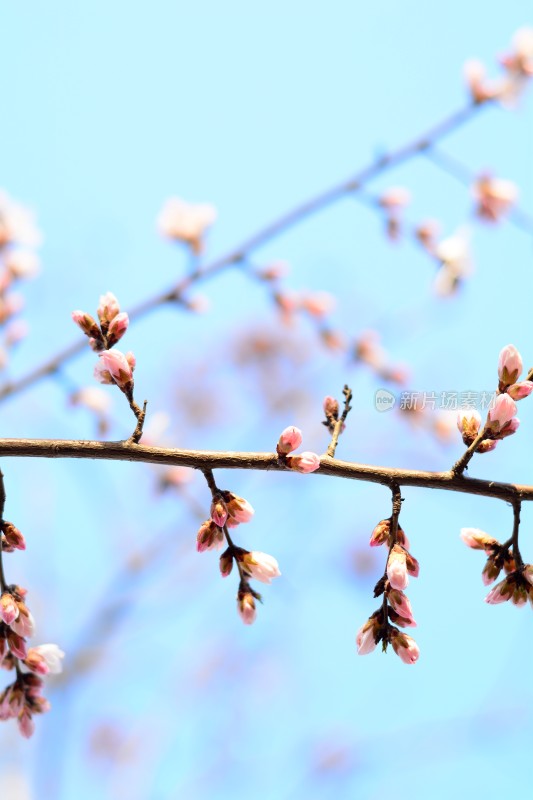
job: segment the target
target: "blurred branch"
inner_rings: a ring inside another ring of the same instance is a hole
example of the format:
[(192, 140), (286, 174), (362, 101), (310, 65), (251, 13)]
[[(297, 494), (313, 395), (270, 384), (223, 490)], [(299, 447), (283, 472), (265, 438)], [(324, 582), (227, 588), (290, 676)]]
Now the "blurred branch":
[[(87, 459), (128, 461), (189, 467), (203, 471), (218, 469), (232, 469), (292, 472), (278, 462), (278, 456), (273, 453), (231, 452), (183, 450), (144, 446), (126, 441), (109, 442), (62, 440), (0, 439), (0, 457), (80, 458)], [(319, 470), (315, 473), (385, 485), (389, 487), (395, 485), (431, 488), (490, 497), (514, 503), (518, 500), (533, 501), (533, 486), (506, 483), (470, 478), (452, 470), (443, 472), (431, 472), (367, 465), (342, 461), (323, 455)]]
[[(368, 182), (387, 170), (400, 165), (419, 154), (427, 151), (448, 134), (462, 125), (488, 104), (470, 101), (467, 105), (453, 113), (421, 135), (406, 144), (379, 157), (347, 179), (337, 184), (290, 210), (225, 254), (205, 266), (197, 265), (175, 287), (147, 299), (129, 312), (130, 320), (139, 319), (166, 303), (184, 303), (183, 295), (190, 286), (213, 275), (230, 266), (240, 264), (256, 249), (303, 220), (331, 205), (346, 195), (357, 192)], [(79, 339), (17, 380), (9, 381), (0, 388), (0, 401), (15, 395), (46, 377), (54, 374), (62, 365), (71, 360), (86, 348), (86, 339)]]

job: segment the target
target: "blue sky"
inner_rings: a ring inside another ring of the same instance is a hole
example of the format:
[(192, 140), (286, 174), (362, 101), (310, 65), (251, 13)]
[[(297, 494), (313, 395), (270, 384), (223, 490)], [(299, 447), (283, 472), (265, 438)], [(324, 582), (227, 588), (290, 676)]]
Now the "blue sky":
[[(164, 548), (146, 577), (119, 589), (123, 615), (98, 665), (68, 687), (52, 690), (53, 712), (39, 720), (35, 740), (19, 743), (10, 724), (2, 727), (3, 784), (17, 774), (22, 798), (210, 798), (354, 798), (451, 796), (498, 798), (512, 780), (516, 791), (525, 791), (532, 729), (531, 610), (483, 604), (482, 559), (459, 543), (458, 530), (466, 524), (507, 539), (512, 512), (498, 501), (407, 489), (401, 519), (423, 568), (411, 591), (422, 658), (410, 669), (391, 654), (357, 658), (354, 633), (374, 609), (372, 587), (384, 566), (374, 553), (369, 575), (356, 575), (351, 565), (378, 520), (389, 515), (389, 493), (381, 487), (295, 475), (225, 473), (219, 483), (251, 500), (257, 519), (239, 533), (241, 545), (275, 554), (284, 577), (264, 591), (265, 603), (253, 628), (241, 626), (234, 609), (235, 584), (219, 580), (215, 554), (196, 555), (197, 519), (178, 498), (154, 493), (154, 472), (139, 465), (11, 460), (1, 463), (7, 479), (9, 514), (28, 538), (28, 551), (8, 561), (9, 578), (28, 586), (41, 641), (58, 641), (69, 657), (86, 638), (86, 626), (107, 592), (115, 596), (117, 570), (152, 538)], [(95, 309), (99, 295), (112, 289), (126, 308), (170, 285), (188, 269), (185, 254), (158, 238), (154, 219), (169, 195), (215, 203), (220, 216), (210, 235), (208, 257), (218, 255), (285, 210), (418, 134), (466, 102), (461, 69), (467, 57), (480, 57), (496, 72), (495, 60), (531, 11), (523, 1), (490, 7), (478, 2), (428, 6), (419, 2), (326, 3), (165, 2), (4, 5), (2, 63), (5, 118), (0, 135), (4, 155), (0, 186), (34, 208), (44, 235), (42, 275), (25, 290), (32, 333), (21, 346), (8, 374), (18, 376), (76, 336), (69, 314), (73, 308)], [(351, 337), (375, 325), (394, 360), (410, 363), (414, 390), (489, 389), (495, 384), (498, 352), (512, 341), (530, 365), (531, 236), (509, 225), (472, 230), (476, 272), (458, 297), (443, 302), (432, 295), (432, 264), (410, 240), (394, 247), (384, 240), (380, 219), (354, 198), (348, 198), (258, 250), (258, 263), (281, 257), (292, 264), (288, 287), (330, 290), (340, 297), (333, 321)], [(337, 455), (348, 460), (433, 469), (447, 469), (462, 451), (458, 439), (447, 449), (394, 416), (375, 413), (375, 379), (322, 349), (281, 372), (291, 394), (275, 415), (266, 414), (253, 367), (239, 378), (230, 355), (254, 325), (277, 331), (303, 353), (317, 344), (309, 324), (284, 333), (262, 287), (234, 269), (203, 285), (212, 310), (202, 317), (165, 309), (130, 328), (127, 344), (138, 357), (138, 396), (172, 416), (171, 443), (188, 447), (272, 450), (281, 426), (300, 424), (305, 447), (323, 452), (327, 444), (320, 422), (321, 399), (349, 382), (355, 387), (355, 408)], [(477, 172), (487, 169), (519, 183), (523, 209), (532, 209), (530, 96), (515, 111), (488, 108), (441, 146)], [(44, 384), (3, 405), (0, 436), (93, 437), (93, 422), (80, 411), (66, 413), (64, 383), (90, 384), (94, 358), (88, 351), (57, 381)], [(469, 217), (469, 191), (421, 157), (375, 180), (373, 191), (404, 183), (414, 195), (408, 219), (437, 216), (450, 234)], [(472, 465), (473, 475), (533, 483), (529, 439), (533, 415), (526, 401), (519, 407), (523, 430)], [(185, 425), (179, 398), (206, 382), (220, 415), (201, 429)], [(130, 433), (128, 410), (115, 395), (113, 439)], [(207, 513), (207, 489), (197, 480), (189, 491)], [(524, 557), (533, 560), (528, 534), (532, 511), (524, 509)]]

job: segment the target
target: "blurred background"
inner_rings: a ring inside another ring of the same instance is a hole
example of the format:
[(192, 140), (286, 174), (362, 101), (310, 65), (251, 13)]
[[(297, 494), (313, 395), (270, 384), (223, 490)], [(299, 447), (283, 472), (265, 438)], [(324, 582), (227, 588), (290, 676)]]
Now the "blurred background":
[[(391, 652), (357, 657), (355, 633), (377, 606), (371, 592), (384, 567), (384, 553), (367, 548), (373, 525), (390, 514), (390, 492), (383, 487), (299, 474), (217, 472), (217, 484), (247, 498), (257, 511), (253, 522), (236, 530), (237, 544), (276, 556), (283, 576), (265, 589), (257, 621), (245, 628), (235, 610), (236, 577), (220, 580), (216, 553), (196, 553), (196, 531), (208, 514), (210, 496), (202, 476), (128, 463), (2, 459), (8, 497), (6, 514), (26, 535), (27, 551), (5, 556), (6, 579), (25, 586), (37, 626), (36, 642), (57, 642), (65, 652), (65, 673), (46, 682), (53, 710), (39, 719), (33, 739), (22, 740), (12, 720), (0, 726), (0, 794), (18, 800), (49, 798), (213, 799), (379, 798), (391, 793), (400, 798), (499, 797), (503, 791), (527, 792), (533, 709), (531, 608), (485, 605), (481, 555), (467, 550), (457, 536), (462, 526), (478, 527), (504, 541), (512, 531), (512, 511), (500, 501), (405, 488), (401, 520), (422, 570), (409, 587), (421, 657), (409, 668)], [(322, 3), (169, 2), (75, 4), (2, 5), (4, 112), (1, 187), (33, 212), (42, 235), (40, 275), (22, 286), (29, 334), (10, 350), (0, 383), (19, 378), (79, 336), (69, 314), (78, 307), (94, 314), (100, 294), (112, 290), (125, 310), (173, 286), (199, 264), (187, 247), (158, 233), (156, 219), (170, 196), (212, 204), (219, 215), (206, 236), (200, 263), (208, 264), (285, 211), (421, 134), (471, 102), (462, 72), (466, 59), (479, 58), (495, 80), (516, 30), (532, 22), (530, 5), (518, 0), (495, 6), (453, 0), (442, 6), (387, 0), (375, 6), (341, 0)], [(425, 469), (448, 469), (464, 450), (451, 413), (400, 413), (401, 393), (490, 392), (496, 388), (498, 351), (512, 342), (533, 365), (531, 332), (533, 175), (531, 169), (532, 101), (526, 94), (481, 108), (431, 150), (379, 175), (361, 195), (351, 194), (266, 243), (243, 262), (196, 283), (181, 304), (167, 304), (131, 325), (123, 344), (137, 356), (136, 399), (150, 401), (146, 436), (154, 442), (185, 448), (272, 451), (283, 427), (302, 427), (305, 450), (326, 451), (321, 401), (349, 383), (354, 392), (353, 410), (336, 454), (343, 460)], [(94, 354), (89, 349), (55, 374), (2, 401), (0, 437), (122, 438), (131, 434), (134, 419), (116, 387), (101, 387), (112, 406), (97, 417), (71, 397), (93, 382)], [(520, 406), (521, 431), (471, 463), (470, 475), (533, 484), (531, 458), (532, 402)], [(469, 240), (473, 267), (460, 273), (457, 287), (442, 283), (441, 260), (429, 254), (412, 232), (429, 218), (440, 221), (438, 239)], [(486, 172), (519, 185), (518, 206), (496, 225), (479, 219), (469, 180)], [(524, 559), (533, 562), (532, 510), (525, 504), (522, 541)], [(378, 414), (374, 393), (384, 388), (396, 397), (395, 409)], [(410, 193), (405, 209), (382, 201), (393, 186)], [(272, 282), (263, 275), (274, 263), (282, 276)]]

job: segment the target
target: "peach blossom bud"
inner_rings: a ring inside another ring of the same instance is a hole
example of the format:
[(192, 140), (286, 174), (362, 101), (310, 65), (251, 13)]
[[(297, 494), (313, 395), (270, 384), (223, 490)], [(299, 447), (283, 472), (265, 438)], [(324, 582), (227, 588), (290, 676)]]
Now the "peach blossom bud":
[(415, 624), (411, 605), (409, 600), (403, 592), (395, 589), (390, 589), (387, 594), (387, 599), (390, 605), (399, 616)]
[(498, 604), (509, 600), (513, 594), (514, 586), (514, 582), (510, 581), (509, 576), (495, 586), (493, 588), (485, 598), (485, 602), (492, 604)]
[(10, 626), (19, 615), (19, 610), (17, 605), (14, 600), (13, 596), (8, 592), (5, 592), (0, 598), (0, 616), (4, 623)]
[(488, 100), (493, 99), (493, 91), (488, 83), (486, 79), (486, 73), (484, 65), (479, 60), (468, 60), (464, 66), (464, 78), (472, 98), (474, 102), (480, 104)]
[(500, 351), (498, 366), (498, 374), (500, 381), (504, 386), (508, 386), (517, 382), (523, 368), (523, 364), (521, 356), (517, 349), (512, 345), (508, 345)]
[(233, 561), (234, 559), (232, 550), (229, 546), (225, 552), (220, 556), (219, 563), (219, 567), (222, 577), (226, 577), (230, 575), (233, 567)]
[(203, 314), (209, 311), (211, 307), (211, 302), (208, 297), (202, 294), (197, 294), (193, 297), (189, 298), (186, 302), (186, 307), (191, 311), (198, 314)]
[(97, 310), (97, 314), (100, 321), (101, 325), (107, 329), (112, 320), (120, 313), (120, 307), (117, 299), (113, 293), (109, 292), (101, 296)]
[(533, 565), (531, 564), (526, 564), (523, 569), (522, 573), (524, 578), (533, 586)]
[(107, 336), (107, 345), (108, 349), (115, 345), (122, 337), (128, 328), (129, 322), (129, 315), (125, 312), (121, 312), (114, 317), (109, 325)]
[(12, 654), (17, 658), (24, 660), (27, 654), (25, 640), (11, 628), (7, 633), (7, 640), (8, 646)]
[(225, 501), (229, 518), (231, 518), (232, 526), (233, 528), (235, 523), (245, 523), (250, 521), (255, 512), (250, 503), (243, 498), (236, 495), (228, 491), (224, 496)]
[(33, 721), (32, 716), (30, 712), (26, 707), (19, 713), (17, 721), (20, 733), (26, 738), (30, 738), (33, 734), (35, 729), (35, 725)]
[(272, 556), (258, 551), (248, 552), (244, 551), (237, 556), (243, 570), (248, 576), (264, 583), (270, 584), (272, 579), (281, 575), (277, 560)]
[(385, 191), (380, 197), (378, 201), (381, 206), (386, 209), (396, 209), (405, 207), (411, 202), (411, 195), (409, 191), (403, 187), (399, 186), (397, 187), (392, 187)]
[(500, 432), (506, 424), (510, 422), (517, 412), (517, 408), (515, 402), (505, 393), (497, 396), (493, 408), (489, 409), (488, 416), (488, 423), (487, 427), (494, 433)]
[(395, 652), (405, 664), (413, 664), (418, 660), (420, 653), (418, 646), (412, 637), (399, 631), (395, 631), (393, 630), (391, 634), (391, 643)]
[(111, 376), (114, 382), (124, 391), (131, 391), (133, 387), (133, 370), (126, 356), (121, 352), (117, 350), (106, 350), (99, 354), (100, 362), (102, 366), (102, 370), (107, 371)]
[(125, 355), (126, 360), (131, 370), (133, 373), (136, 367), (136, 359), (134, 355), (131, 351), (128, 351)]
[(495, 223), (501, 220), (510, 209), (516, 201), (518, 193), (517, 187), (512, 182), (504, 180), (493, 178), (489, 176), (481, 176), (474, 185), (473, 189), (473, 193), (477, 201), (477, 212), (478, 216), (486, 221)]
[(326, 396), (323, 402), (323, 406), (326, 417), (336, 419), (338, 418), (339, 410), (339, 402), (334, 397), (330, 396)]
[(92, 317), (92, 316), (85, 312), (80, 310), (74, 310), (71, 315), (73, 320), (87, 336), (92, 337), (98, 342), (101, 341), (101, 332), (96, 322)]
[(501, 566), (497, 566), (495, 560), (491, 557), (489, 557), (486, 563), (482, 572), (482, 580), (485, 585), (489, 585), (495, 581), (498, 578), (501, 571)]
[(166, 203), (159, 215), (157, 222), (160, 233), (168, 238), (181, 241), (190, 246), (193, 252), (197, 255), (202, 251), (204, 234), (215, 220), (217, 215), (216, 209), (210, 204), (196, 204), (188, 203), (177, 197), (171, 197)]
[(94, 377), (99, 383), (108, 385), (115, 383), (113, 379), (109, 370), (105, 369), (102, 363), (99, 362), (95, 365), (93, 373)]
[(253, 624), (257, 615), (254, 597), (251, 592), (245, 591), (239, 591), (237, 598), (237, 609), (240, 617), (244, 624), (249, 625)]
[(289, 427), (285, 428), (280, 436), (277, 446), (277, 451), (279, 455), (286, 455), (295, 450), (302, 444), (302, 435), (301, 430), (293, 426)]
[(391, 519), (389, 518), (380, 521), (375, 527), (372, 532), (369, 544), (371, 547), (380, 546), (389, 541), (391, 525)]
[(265, 281), (275, 281), (287, 276), (290, 271), (290, 265), (285, 261), (274, 261), (267, 265), (258, 272), (258, 276)]
[(410, 546), (409, 540), (402, 527), (398, 525), (396, 540), (397, 544), (402, 545), (404, 549), (408, 550)]
[(224, 544), (225, 539), (223, 530), (219, 527), (211, 520), (206, 520), (201, 526), (197, 535), (197, 548), (198, 552), (202, 552), (214, 549), (220, 550)]
[(465, 544), (472, 549), (483, 550), (488, 553), (492, 552), (495, 546), (500, 544), (497, 539), (488, 535), (480, 529), (470, 528), (461, 528), (460, 537)]
[(31, 613), (23, 602), (19, 600), (18, 605), (19, 613), (15, 620), (11, 624), (11, 629), (20, 636), (29, 637), (34, 634), (35, 626), (35, 622)]
[(226, 523), (228, 516), (228, 510), (225, 502), (221, 495), (214, 495), (211, 505), (210, 512), (212, 521), (218, 526), (222, 528)]
[(363, 655), (368, 654), (375, 649), (377, 643), (375, 635), (376, 631), (377, 622), (375, 617), (370, 617), (359, 630), (357, 634), (356, 640), (358, 655)]
[(26, 546), (24, 537), (20, 531), (10, 522), (4, 520), (1, 529), (5, 537), (6, 542), (8, 546), (14, 549), (25, 550)]
[(400, 547), (395, 545), (389, 555), (387, 563), (387, 576), (392, 588), (402, 590), (406, 588), (409, 582), (407, 565), (406, 560), (406, 552)]
[(429, 219), (418, 225), (415, 231), (416, 238), (429, 253), (432, 254), (436, 243), (437, 236), (439, 235), (441, 227), (438, 221)]
[(29, 649), (24, 664), (33, 672), (40, 674), (58, 674), (62, 672), (62, 665), (61, 660), (65, 654), (56, 644), (45, 644)]
[(481, 415), (475, 410), (467, 409), (469, 410), (459, 410), (457, 417), (457, 426), (461, 434), (465, 444), (470, 445), (474, 440), (478, 434), (481, 424)]
[(317, 470), (320, 466), (320, 457), (312, 452), (306, 451), (298, 455), (287, 458), (287, 463), (290, 468), (301, 473), (309, 473)]
[(513, 384), (507, 388), (507, 392), (511, 398), (515, 401), (520, 400), (530, 395), (533, 390), (533, 382), (528, 380)]

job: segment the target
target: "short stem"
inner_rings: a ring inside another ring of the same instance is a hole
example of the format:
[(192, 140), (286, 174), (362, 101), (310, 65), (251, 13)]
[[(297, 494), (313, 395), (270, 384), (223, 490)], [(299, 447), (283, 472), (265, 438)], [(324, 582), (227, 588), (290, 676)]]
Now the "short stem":
[(513, 502), (514, 524), (513, 523), (512, 543), (513, 557), (517, 567), (519, 570), (523, 568), (524, 564), (519, 548), (519, 529), (520, 523), (521, 501), (518, 499)]
[(452, 468), (451, 471), (455, 476), (462, 474), (482, 441), (485, 437), (485, 427), (474, 440), (465, 452)]
[(351, 409), (350, 402), (353, 396), (350, 388), (345, 384), (343, 391), (345, 399), (343, 412), (340, 418), (336, 421), (333, 432), (331, 441), (327, 450), (327, 455), (332, 458), (334, 458), (336, 449), (338, 444), (338, 440), (348, 414)]
[(137, 424), (132, 434), (129, 438), (127, 443), (134, 444), (138, 444), (142, 436), (145, 418), (146, 416), (147, 401), (145, 399), (142, 410), (135, 401), (131, 397), (130, 402), (130, 407), (137, 419)]

